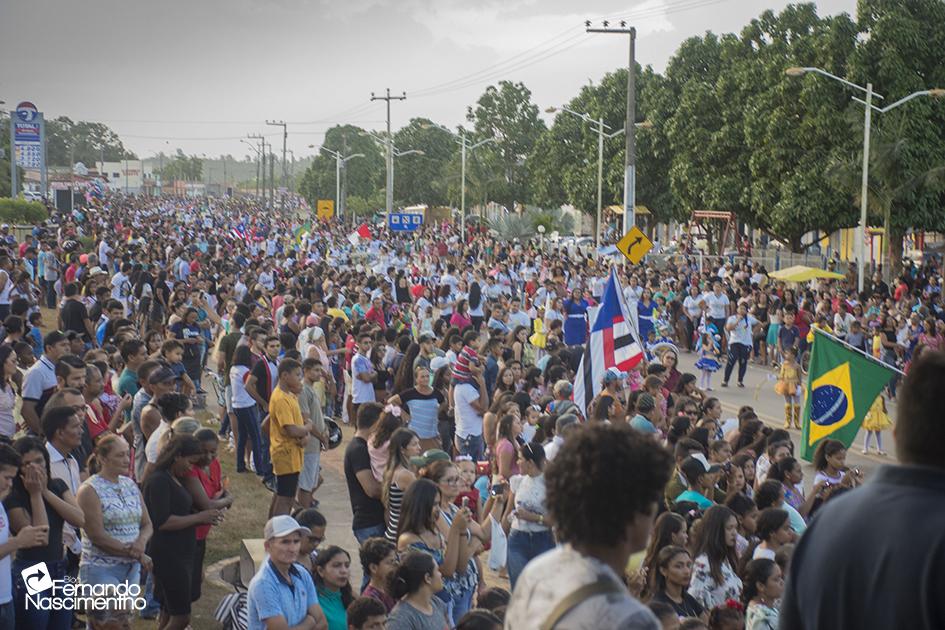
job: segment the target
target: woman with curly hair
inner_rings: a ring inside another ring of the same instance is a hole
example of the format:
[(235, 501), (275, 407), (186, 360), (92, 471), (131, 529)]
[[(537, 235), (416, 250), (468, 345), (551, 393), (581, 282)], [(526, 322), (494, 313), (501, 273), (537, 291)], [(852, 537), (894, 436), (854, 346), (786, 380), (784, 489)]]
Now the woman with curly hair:
[[(625, 425), (592, 424), (569, 435), (567, 448), (562, 448), (545, 470), (548, 514), (555, 525), (559, 546), (529, 562), (520, 575), (505, 617), (507, 627), (535, 627), (542, 624), (552, 627), (566, 615), (569, 626), (590, 625), (597, 627), (659, 627), (654, 614), (630, 594), (621, 578), (631, 554), (645, 549), (658, 504), (672, 471), (672, 458), (661, 446)], [(580, 598), (571, 607), (560, 605), (579, 589), (584, 589)]]

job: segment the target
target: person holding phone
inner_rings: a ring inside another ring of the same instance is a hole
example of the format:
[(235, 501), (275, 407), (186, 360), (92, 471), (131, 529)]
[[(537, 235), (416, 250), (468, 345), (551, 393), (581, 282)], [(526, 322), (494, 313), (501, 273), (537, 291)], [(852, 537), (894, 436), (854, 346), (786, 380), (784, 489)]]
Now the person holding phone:
[(510, 479), (509, 486), (511, 493), (509, 504), (513, 508), (510, 514), (511, 528), (508, 543), (508, 568), (510, 583), (513, 590), (519, 576), (527, 563), (533, 558), (555, 547), (555, 540), (547, 519), (546, 496), (544, 469), (546, 458), (544, 449), (539, 443), (526, 443), (521, 449), (519, 455), (519, 466), (524, 474), (514, 476)]

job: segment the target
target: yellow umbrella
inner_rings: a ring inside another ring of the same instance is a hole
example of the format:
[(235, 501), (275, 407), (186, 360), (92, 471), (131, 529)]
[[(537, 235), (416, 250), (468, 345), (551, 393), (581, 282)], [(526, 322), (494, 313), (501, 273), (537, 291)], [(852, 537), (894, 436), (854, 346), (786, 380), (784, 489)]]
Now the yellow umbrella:
[(770, 278), (782, 281), (800, 283), (809, 281), (813, 279), (843, 279), (846, 277), (842, 274), (822, 269), (799, 265), (794, 266), (779, 270), (768, 274)]

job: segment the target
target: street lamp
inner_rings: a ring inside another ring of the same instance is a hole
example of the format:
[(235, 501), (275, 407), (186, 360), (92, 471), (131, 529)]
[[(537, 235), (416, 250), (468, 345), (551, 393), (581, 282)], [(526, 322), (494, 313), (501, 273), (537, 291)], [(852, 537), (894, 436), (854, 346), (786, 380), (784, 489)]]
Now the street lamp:
[[(334, 158), (336, 162), (336, 191), (335, 204), (338, 210), (339, 217), (343, 217), (343, 209), (341, 206), (341, 196), (340, 192), (341, 180), (341, 169), (349, 160), (360, 157), (366, 157), (361, 153), (357, 153), (347, 156), (342, 156), (340, 152), (336, 152), (323, 146), (320, 149)], [(311, 148), (316, 148), (316, 145), (307, 145)]]
[(635, 56), (636, 28), (627, 25), (626, 21), (621, 20), (618, 26), (611, 26), (608, 21), (603, 21), (602, 28), (593, 28), (590, 20), (586, 20), (585, 27), (586, 33), (597, 33), (625, 35), (629, 35), (629, 53), (627, 87), (627, 99), (625, 129), (627, 129), (625, 158), (624, 189), (624, 233), (628, 232), (635, 224), (635, 178), (636, 174), (635, 122), (636, 113)]
[(810, 73), (815, 73), (837, 81), (847, 86), (866, 93), (865, 100), (853, 96), (853, 100), (865, 105), (863, 150), (861, 188), (860, 220), (857, 231), (858, 281), (858, 294), (864, 290), (865, 252), (865, 243), (867, 220), (868, 190), (869, 157), (871, 126), (871, 113), (874, 109), (879, 113), (885, 113), (915, 98), (922, 96), (929, 96), (933, 98), (940, 98), (945, 96), (945, 89), (933, 89), (917, 91), (885, 107), (881, 108), (872, 104), (873, 97), (883, 100), (882, 96), (873, 91), (873, 84), (869, 81), (865, 88), (817, 67), (790, 67), (785, 70), (785, 75), (792, 77), (798, 77)]
[(465, 186), (466, 184), (466, 155), (475, 149), (490, 142), (497, 142), (494, 137), (487, 138), (476, 143), (471, 144), (467, 137), (465, 130), (462, 128), (458, 134), (446, 127), (436, 123), (426, 123), (421, 126), (426, 129), (433, 127), (438, 127), (453, 136), (455, 140), (461, 145), (461, 238), (465, 247), (466, 237)]
[[(559, 108), (550, 107), (545, 110), (550, 115), (560, 110), (574, 115), (595, 126), (598, 134), (598, 166), (597, 189), (597, 210), (595, 244), (599, 248), (601, 244), (602, 202), (602, 180), (603, 146), (604, 139), (611, 139), (625, 132), (624, 128), (608, 134), (604, 132), (604, 128), (609, 129), (611, 128), (603, 122), (603, 118), (593, 119), (589, 115), (572, 110), (565, 106)], [(651, 129), (654, 125), (649, 121), (643, 121), (634, 125), (637, 129)]]
[(540, 240), (540, 251), (544, 252), (543, 251), (543, 237), (546, 230), (545, 226), (541, 224), (537, 226), (537, 230), (539, 234)]

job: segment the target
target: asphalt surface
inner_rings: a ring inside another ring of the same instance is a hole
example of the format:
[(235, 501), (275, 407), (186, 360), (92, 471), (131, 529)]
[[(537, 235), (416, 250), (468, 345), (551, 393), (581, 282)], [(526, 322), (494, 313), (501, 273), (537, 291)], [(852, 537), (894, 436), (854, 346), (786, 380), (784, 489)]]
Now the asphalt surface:
[[(750, 362), (746, 373), (744, 389), (737, 387), (737, 365), (734, 369), (729, 387), (722, 389), (721, 384), (724, 367), (713, 375), (710, 395), (719, 399), (723, 408), (723, 418), (734, 417), (740, 407), (749, 405), (753, 407), (761, 420), (771, 427), (783, 428), (784, 405), (783, 398), (774, 392), (775, 372), (771, 367), (766, 367)], [(861, 452), (867, 432), (861, 430), (847, 454), (847, 467), (858, 467), (867, 479), (877, 467), (885, 463), (895, 463), (895, 445), (892, 429), (883, 433), (883, 446), (888, 456), (882, 457), (875, 454), (875, 442), (871, 454), (865, 455)], [(694, 365), (699, 355), (681, 350), (678, 369), (682, 372), (690, 372), (701, 377), (700, 372)], [(805, 473), (804, 486), (809, 490), (814, 473), (813, 465), (802, 461)], [(896, 403), (887, 403), (887, 408), (891, 419), (896, 420)], [(790, 429), (790, 433), (796, 445), (800, 443), (801, 435), (799, 430)]]

